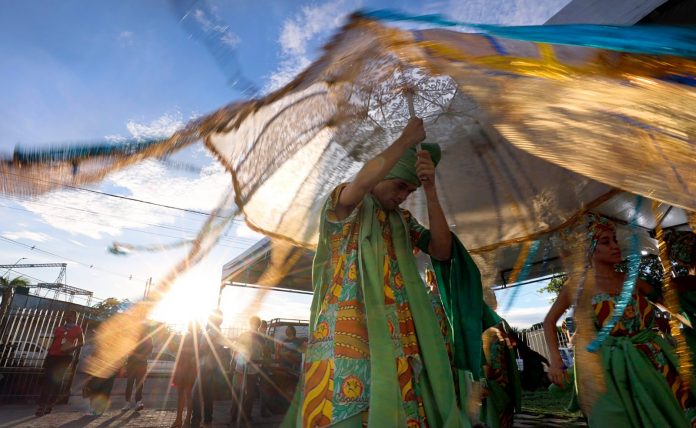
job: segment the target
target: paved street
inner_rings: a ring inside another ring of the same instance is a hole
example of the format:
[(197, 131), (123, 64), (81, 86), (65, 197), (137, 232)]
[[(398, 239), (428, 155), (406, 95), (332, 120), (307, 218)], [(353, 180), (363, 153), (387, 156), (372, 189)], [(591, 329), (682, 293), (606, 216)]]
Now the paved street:
[[(112, 427), (170, 427), (175, 418), (176, 400), (176, 392), (173, 388), (168, 392), (169, 378), (152, 378), (147, 380), (144, 391), (144, 397), (145, 410), (137, 412), (120, 410), (124, 405), (125, 380), (117, 378), (112, 394), (112, 408), (100, 417), (85, 416), (86, 407), (80, 393), (83, 378), (78, 375), (75, 380), (69, 404), (56, 406), (51, 414), (38, 418), (33, 415), (37, 407), (32, 404), (16, 404), (0, 405), (0, 428), (11, 427), (58, 427), (62, 428), (81, 427), (101, 428)], [(215, 403), (214, 414), (214, 427), (231, 427), (229, 412), (231, 405), (231, 401), (220, 401)], [(282, 419), (280, 416), (266, 419), (262, 419), (255, 414), (254, 427), (270, 428), (277, 427)]]
[[(95, 428), (120, 427), (170, 427), (175, 418), (176, 398), (176, 391), (169, 388), (169, 379), (165, 377), (151, 378), (146, 381), (144, 392), (145, 410), (137, 412), (120, 410), (124, 405), (125, 379), (117, 379), (113, 388), (111, 409), (100, 417), (85, 416), (86, 407), (80, 393), (84, 376), (76, 375), (69, 405), (56, 406), (51, 414), (38, 418), (34, 417), (36, 406), (32, 404), (0, 405), (0, 428), (11, 427), (45, 427), (68, 428), (86, 427)], [(544, 427), (559, 427), (570, 428), (587, 426), (584, 420), (524, 412), (515, 417), (514, 427), (519, 428)], [(217, 401), (214, 408), (214, 427), (231, 427), (229, 412), (232, 401)], [(265, 428), (277, 428), (282, 420), (282, 415), (271, 418), (261, 418), (256, 407), (254, 414), (254, 427)]]

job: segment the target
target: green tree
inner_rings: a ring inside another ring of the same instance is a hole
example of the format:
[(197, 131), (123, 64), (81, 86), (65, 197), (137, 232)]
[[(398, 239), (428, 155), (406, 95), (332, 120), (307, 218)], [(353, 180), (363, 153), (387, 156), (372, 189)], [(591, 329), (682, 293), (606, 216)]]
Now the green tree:
[(0, 306), (0, 316), (4, 316), (6, 311), (10, 310), (10, 302), (12, 301), (12, 297), (16, 288), (26, 288), (29, 284), (29, 280), (20, 276), (16, 278), (10, 279), (4, 277), (0, 277), (0, 289), (2, 289), (2, 303)]
[(92, 307), (93, 311), (92, 314), (93, 318), (98, 320), (103, 321), (118, 313), (122, 312), (128, 308), (132, 303), (127, 299), (120, 300), (114, 297), (110, 297), (97, 304)]
[(4, 277), (0, 277), (0, 288), (2, 292), (2, 301), (0, 304), (0, 330), (1, 332), (7, 315), (9, 314), (11, 302), (16, 288), (27, 288), (29, 281), (22, 277), (17, 277), (10, 280), (10, 279)]
[(550, 300), (551, 304), (555, 301), (561, 289), (567, 280), (567, 275), (562, 274), (552, 278), (547, 285), (537, 290), (538, 293), (548, 293), (554, 295)]
[[(650, 254), (644, 256), (642, 256), (639, 267), (639, 277), (654, 287), (661, 288), (662, 284), (663, 268), (658, 256)], [(618, 264), (616, 270), (619, 272), (628, 272), (628, 261), (627, 259)]]

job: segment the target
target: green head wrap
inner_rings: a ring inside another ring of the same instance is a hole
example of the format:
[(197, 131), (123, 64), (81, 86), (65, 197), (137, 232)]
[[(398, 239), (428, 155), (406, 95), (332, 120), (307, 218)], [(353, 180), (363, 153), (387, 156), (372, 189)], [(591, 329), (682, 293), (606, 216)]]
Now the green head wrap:
[[(386, 176), (385, 179), (393, 179), (398, 178), (416, 186), (420, 187), (421, 183), (416, 173), (416, 166), (415, 166), (417, 158), (415, 147), (411, 147), (406, 152), (399, 160), (396, 165), (392, 168)], [(439, 144), (429, 143), (424, 143), (420, 145), (422, 149), (428, 151), (434, 164), (437, 166), (441, 158), (441, 150)]]

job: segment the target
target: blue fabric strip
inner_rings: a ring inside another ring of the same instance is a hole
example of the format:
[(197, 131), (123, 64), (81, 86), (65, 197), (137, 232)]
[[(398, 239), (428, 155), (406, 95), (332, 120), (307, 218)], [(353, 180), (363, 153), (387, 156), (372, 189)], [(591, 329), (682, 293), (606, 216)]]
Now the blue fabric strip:
[(508, 55), (508, 53), (498, 41), (497, 39), (489, 35), (485, 34), (484, 37), (488, 38), (487, 39), (494, 48), (499, 55), (504, 55), (502, 56)]
[(50, 148), (43, 150), (24, 150), (18, 147), (15, 150), (13, 154), (13, 160), (17, 162), (24, 163), (55, 161), (78, 161), (83, 158), (99, 156), (130, 155), (141, 151), (163, 140), (154, 140), (138, 141), (130, 140), (130, 141), (114, 143), (104, 143), (96, 145), (89, 145), (69, 146), (58, 148)]
[[(540, 246), (540, 241), (531, 242), (529, 250), (524, 263), (517, 278), (515, 282), (518, 283), (524, 281), (528, 275), (534, 261), (537, 252)], [(522, 286), (516, 286), (512, 292), (507, 302), (505, 307), (502, 312), (503, 313), (507, 312), (511, 307), (515, 301), (520, 290)]]
[(696, 26), (656, 26), (650, 25), (628, 26), (611, 26), (580, 24), (568, 25), (518, 26), (503, 26), (466, 23), (449, 20), (441, 15), (427, 15), (413, 16), (390, 10), (361, 11), (362, 16), (372, 19), (386, 21), (408, 21), (426, 23), (443, 27), (468, 27), (489, 35), (511, 39), (534, 42), (598, 48), (616, 51), (656, 55), (672, 55), (696, 59)]

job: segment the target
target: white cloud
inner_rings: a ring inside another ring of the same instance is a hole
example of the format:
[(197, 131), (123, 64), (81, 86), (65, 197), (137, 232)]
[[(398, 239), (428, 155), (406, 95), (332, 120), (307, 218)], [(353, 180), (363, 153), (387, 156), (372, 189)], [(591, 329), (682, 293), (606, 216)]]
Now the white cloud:
[(114, 134), (112, 135), (108, 135), (104, 137), (106, 141), (114, 143), (119, 142), (123, 142), (127, 140), (127, 137), (118, 134)]
[(194, 18), (201, 26), (205, 32), (215, 34), (220, 40), (224, 44), (232, 48), (236, 47), (241, 41), (238, 35), (235, 34), (230, 31), (228, 26), (225, 26), (214, 23), (213, 20), (217, 20), (216, 16), (211, 17), (207, 16), (206, 12), (201, 9), (196, 9), (193, 13)]
[(133, 32), (125, 30), (126, 31), (121, 31), (116, 38), (118, 43), (123, 46), (131, 46), (134, 44), (135, 40), (135, 36)]
[(193, 179), (185, 177), (172, 177), (168, 170), (157, 161), (146, 161), (135, 167), (115, 173), (108, 180), (121, 187), (128, 189), (134, 198), (141, 198), (161, 204), (172, 205), (187, 209), (210, 210), (217, 206), (223, 190), (229, 186), (231, 181), (223, 166), (216, 162), (204, 167), (197, 178)]
[[(317, 6), (303, 7), (299, 13), (284, 22), (278, 42), (281, 47), (281, 59), (279, 67), (269, 77), (264, 91), (268, 92), (278, 89), (287, 83), (311, 63), (311, 47), (331, 34), (344, 22), (346, 15), (361, 7), (361, 0), (335, 0)], [(570, 1), (567, 0), (445, 0), (426, 4), (416, 14), (441, 13), (452, 19), (464, 22), (512, 25), (542, 24)], [(389, 25), (399, 25), (394, 22)]]
[(549, 306), (534, 306), (536, 307), (512, 308), (506, 311), (499, 311), (498, 314), (502, 317), (512, 326), (523, 328), (525, 328), (537, 323), (542, 322), (549, 309)]
[(235, 237), (243, 238), (252, 239), (258, 240), (263, 238), (263, 235), (258, 233), (251, 229), (244, 223), (239, 222), (235, 224), (232, 233)]
[[(175, 111), (170, 113), (166, 113), (149, 123), (141, 123), (134, 120), (129, 120), (126, 124), (126, 128), (130, 135), (126, 136), (119, 134), (105, 135), (105, 140), (116, 143), (126, 141), (130, 138), (135, 138), (139, 140), (151, 139), (166, 138), (185, 126), (186, 124), (180, 111)], [(203, 115), (194, 111), (190, 116), (188, 120), (194, 120)]]
[[(45, 222), (54, 227), (78, 235), (99, 239), (103, 235), (120, 236), (125, 228), (145, 229), (153, 225), (173, 225), (182, 214), (169, 209), (80, 191), (61, 191), (48, 194), (35, 201), (22, 202), (23, 206), (40, 215)], [(182, 208), (208, 211), (216, 206), (223, 191), (227, 191), (229, 184), (229, 177), (222, 166), (216, 163), (204, 168), (197, 178), (174, 176), (160, 162), (149, 160), (128, 169), (117, 172), (107, 178), (105, 182), (127, 190), (119, 192), (133, 198)], [(165, 232), (165, 234), (184, 237), (181, 232)], [(56, 210), (56, 206), (68, 208)]]
[(6, 232), (1, 235), (7, 239), (18, 240), (27, 240), (37, 242), (45, 242), (52, 239), (50, 236), (43, 233), (38, 232), (26, 231), (20, 231), (16, 232)]
[(80, 247), (86, 247), (86, 245), (76, 240), (69, 239), (68, 241)]
[[(148, 124), (142, 124), (131, 120), (127, 122), (126, 127), (133, 138), (140, 139), (150, 139), (165, 138), (170, 136), (185, 125), (182, 119), (181, 113), (177, 112), (172, 114), (168, 113), (154, 120)], [(116, 136), (107, 136), (107, 139), (112, 139), (112, 141), (118, 141)]]
[(281, 60), (280, 65), (276, 71), (270, 75), (265, 90), (272, 91), (283, 86), (311, 63), (308, 53), (311, 44), (333, 33), (337, 28), (343, 24), (346, 15), (359, 8), (362, 3), (358, 0), (335, 0), (317, 6), (305, 7), (294, 17), (284, 22), (278, 42), (281, 46)]
[[(99, 240), (103, 235), (120, 236), (124, 229), (146, 229), (154, 225), (174, 225), (182, 213), (169, 209), (77, 190), (67, 190), (49, 193), (35, 200), (20, 202), (23, 206), (37, 214), (51, 227)], [(129, 168), (110, 175), (104, 180), (103, 185), (125, 189), (116, 192), (132, 198), (194, 210), (209, 211), (216, 207), (223, 193), (229, 190), (230, 178), (222, 166), (208, 154), (209, 164), (202, 168), (196, 177), (172, 172), (157, 160), (148, 160)], [(179, 114), (166, 114), (148, 124), (142, 124), (131, 121), (126, 126), (134, 138), (160, 138), (169, 135), (184, 125)], [(198, 232), (189, 226), (191, 232), (186, 234), (181, 231), (166, 231), (157, 233), (185, 238)]]

